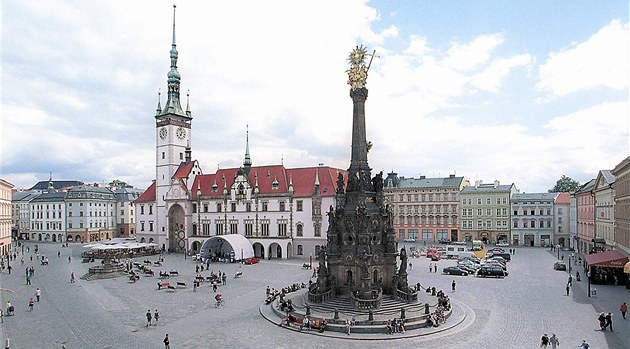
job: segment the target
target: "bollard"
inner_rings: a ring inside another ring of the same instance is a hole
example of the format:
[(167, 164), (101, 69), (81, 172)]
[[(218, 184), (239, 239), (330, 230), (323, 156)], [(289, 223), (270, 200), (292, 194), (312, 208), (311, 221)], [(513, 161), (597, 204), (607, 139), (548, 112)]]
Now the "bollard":
[(401, 313), (400, 317), (401, 319), (405, 319), (405, 309), (403, 306), (401, 309)]
[(10, 339), (8, 338), (6, 338), (5, 345), (5, 349), (10, 349)]
[(311, 310), (310, 306), (307, 305), (306, 308), (306, 315), (311, 315)]
[(373, 321), (374, 320), (373, 315), (373, 310), (371, 309), (369, 309), (369, 315), (368, 319), (369, 321)]
[(429, 304), (427, 303), (425, 303), (425, 314), (429, 314), (430, 313), (429, 308)]
[(334, 319), (337, 320), (339, 319), (339, 313), (338, 309), (335, 309), (334, 312)]

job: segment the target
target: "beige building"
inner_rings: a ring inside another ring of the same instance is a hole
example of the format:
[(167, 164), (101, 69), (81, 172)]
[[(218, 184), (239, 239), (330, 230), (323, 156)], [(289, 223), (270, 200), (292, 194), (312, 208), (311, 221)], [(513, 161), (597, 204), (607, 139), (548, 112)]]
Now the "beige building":
[(621, 251), (630, 256), (630, 157), (627, 157), (618, 164), (611, 172), (616, 178), (613, 187), (615, 193), (614, 204), (614, 228), (615, 230), (614, 241), (616, 249)]
[(520, 242), (512, 239), (510, 231), (510, 201), (513, 195), (518, 192), (514, 184), (506, 185), (500, 185), (499, 180), (489, 184), (484, 184), (480, 181), (477, 181), (474, 186), (470, 185), (462, 189), (460, 193), (460, 225), (461, 229), (460, 240), (480, 240), (486, 242), (495, 242), (499, 241), (510, 242), (517, 244)]
[(460, 191), (470, 183), (462, 177), (451, 176), (444, 178), (427, 178), (423, 175), (418, 178), (409, 178), (399, 177), (394, 172), (388, 174), (384, 184), (384, 194), (388, 203), (393, 206), (394, 218), (394, 227), (398, 241), (421, 241), (429, 243), (434, 243), (440, 241), (456, 241), (460, 239), (460, 228), (458, 222), (458, 218), (460, 198)]
[(12, 243), (12, 204), (11, 206), (13, 184), (10, 183), (0, 178), (0, 255), (10, 254)]
[(615, 182), (615, 177), (610, 170), (600, 170), (596, 179), (593, 191), (595, 202), (595, 238), (602, 239), (604, 240), (606, 245), (604, 248), (609, 249), (615, 245), (614, 240), (614, 195), (615, 197), (613, 186)]

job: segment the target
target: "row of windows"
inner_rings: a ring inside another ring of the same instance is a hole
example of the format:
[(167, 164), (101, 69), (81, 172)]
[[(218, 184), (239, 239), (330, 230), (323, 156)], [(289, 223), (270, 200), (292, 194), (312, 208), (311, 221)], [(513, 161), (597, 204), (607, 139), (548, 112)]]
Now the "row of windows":
[[(269, 201), (261, 201), (261, 211), (266, 212), (269, 210)], [(286, 211), (286, 202), (282, 201), (278, 201), (278, 211), (282, 212)], [(303, 200), (296, 200), (296, 211), (299, 212), (303, 211)], [(237, 212), (237, 202), (230, 202), (230, 212)], [(245, 212), (252, 212), (252, 202), (245, 202)], [(224, 207), (222, 203), (216, 203), (216, 212), (223, 212)], [(204, 213), (209, 212), (209, 203), (203, 203), (201, 207)], [(193, 213), (197, 213), (197, 204), (193, 202), (192, 211)], [(224, 208), (227, 209), (227, 207)]]
[(407, 214), (416, 213), (454, 213), (458, 210), (456, 205), (399, 205), (399, 212), (404, 212), (406, 208)]
[(399, 194), (399, 202), (423, 202), (444, 201), (454, 201), (457, 199), (455, 193), (431, 193), (427, 194)]
[(438, 225), (455, 224), (458, 218), (451, 216), (425, 217), (426, 216), (400, 216), (398, 220), (398, 224), (415, 225)]
[[(493, 216), (493, 209), (489, 208), (483, 209), (479, 208), (476, 212), (477, 212), (477, 216)], [(496, 208), (494, 216), (499, 217), (507, 217), (507, 208)], [(472, 208), (465, 208), (463, 209), (462, 210), (462, 217), (473, 217), (473, 212), (474, 212)]]
[[(532, 216), (536, 215), (536, 210), (531, 208), (529, 210), (526, 208), (522, 208), (520, 209), (514, 209), (513, 211), (513, 215), (516, 216), (520, 216), (519, 211), (523, 214), (521, 215), (527, 216), (528, 214)], [(541, 216), (546, 215), (551, 215), (551, 210), (552, 209), (549, 208), (545, 209), (539, 209), (537, 214)], [(558, 212), (561, 214), (561, 211)]]
[[(463, 198), (462, 200), (462, 204), (465, 205), (473, 205), (473, 201), (474, 202), (478, 205), (483, 205), (484, 200), (481, 198), (477, 198), (476, 201), (471, 198)], [(497, 197), (496, 199), (496, 203), (497, 205), (502, 204), (507, 204), (507, 198), (505, 197)], [(491, 205), (493, 203), (492, 202), (491, 198), (486, 198), (485, 200), (485, 204), (487, 205)]]
[[(533, 220), (524, 220), (522, 221), (518, 220), (514, 220), (513, 223), (513, 227), (516, 228), (551, 228), (552, 226), (552, 221), (550, 220), (539, 220), (537, 225), (535, 220), (531, 219)], [(522, 222), (522, 224), (519, 223)]]
[(463, 229), (508, 229), (508, 220), (496, 220), (496, 225), (493, 225), (493, 220), (485, 220), (487, 221), (479, 220), (476, 221), (476, 226), (474, 226), (474, 220), (462, 220), (461, 225)]

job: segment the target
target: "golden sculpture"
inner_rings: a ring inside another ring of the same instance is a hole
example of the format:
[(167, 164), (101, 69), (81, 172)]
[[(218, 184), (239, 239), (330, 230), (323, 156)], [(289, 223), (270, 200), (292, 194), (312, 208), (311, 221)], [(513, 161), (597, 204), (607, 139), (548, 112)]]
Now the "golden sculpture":
[(366, 67), (365, 61), (367, 54), (367, 50), (362, 44), (361, 46), (357, 46), (351, 51), (349, 55), (348, 60), (350, 64), (350, 69), (347, 70), (348, 76), (348, 83), (351, 87), (352, 90), (360, 89), (365, 87), (367, 78), (367, 74), (371, 64), (372, 60), (375, 55), (375, 50), (371, 55), (370, 62)]

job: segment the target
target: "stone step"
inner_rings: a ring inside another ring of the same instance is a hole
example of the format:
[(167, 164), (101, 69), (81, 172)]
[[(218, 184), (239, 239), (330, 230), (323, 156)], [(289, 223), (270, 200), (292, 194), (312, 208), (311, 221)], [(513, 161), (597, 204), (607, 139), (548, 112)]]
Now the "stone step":
[[(304, 302), (303, 306), (310, 306), (311, 309), (321, 312), (334, 312), (336, 309), (339, 313), (358, 315), (369, 315), (369, 310), (363, 310), (355, 309), (351, 306), (349, 297), (338, 297), (333, 300), (321, 303)], [(384, 297), (381, 306), (377, 309), (373, 310), (373, 315), (395, 315), (396, 313), (400, 313), (401, 308), (405, 308), (408, 311), (418, 311), (424, 309), (424, 304), (420, 303), (409, 304), (404, 302), (399, 301), (390, 296), (391, 297)]]

